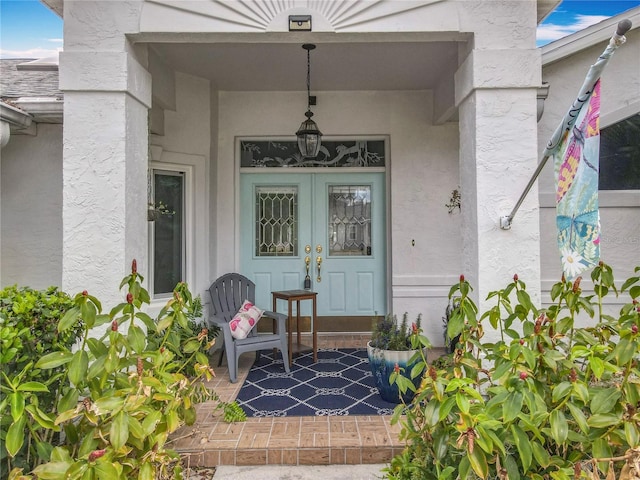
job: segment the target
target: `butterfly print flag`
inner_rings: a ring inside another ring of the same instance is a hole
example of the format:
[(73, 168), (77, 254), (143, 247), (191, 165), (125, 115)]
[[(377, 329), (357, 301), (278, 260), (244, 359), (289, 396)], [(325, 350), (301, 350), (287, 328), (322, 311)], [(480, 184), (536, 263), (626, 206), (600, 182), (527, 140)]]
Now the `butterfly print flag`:
[(594, 267), (600, 260), (600, 231), (598, 201), (599, 146), (600, 81), (599, 78), (586, 96), (580, 99), (581, 107), (575, 111), (576, 115), (572, 128), (566, 131), (559, 146), (553, 154), (556, 185), (557, 240), (562, 260), (562, 266), (566, 278), (571, 280), (585, 270)]
[(599, 144), (600, 84), (601, 74), (617, 48), (626, 42), (625, 33), (632, 28), (631, 20), (625, 19), (618, 23), (615, 34), (611, 38), (606, 48), (589, 70), (575, 100), (553, 133), (543, 153), (542, 159), (531, 180), (510, 214), (500, 218), (500, 228), (509, 229), (515, 213), (548, 159), (554, 158), (554, 167), (556, 178), (557, 239), (561, 254), (563, 270), (566, 278), (572, 279), (588, 268), (594, 267), (599, 261), (600, 251), (600, 228), (598, 204)]
[(625, 19), (618, 23), (616, 31), (606, 48), (589, 70), (576, 98), (551, 137), (544, 152), (542, 166), (548, 158), (553, 157), (556, 183), (557, 240), (561, 255), (564, 274), (567, 279), (572, 279), (584, 271), (598, 264), (600, 253), (600, 228), (598, 204), (599, 143), (600, 87), (600, 77), (605, 67), (618, 47), (626, 42), (624, 35), (632, 26), (631, 21)]

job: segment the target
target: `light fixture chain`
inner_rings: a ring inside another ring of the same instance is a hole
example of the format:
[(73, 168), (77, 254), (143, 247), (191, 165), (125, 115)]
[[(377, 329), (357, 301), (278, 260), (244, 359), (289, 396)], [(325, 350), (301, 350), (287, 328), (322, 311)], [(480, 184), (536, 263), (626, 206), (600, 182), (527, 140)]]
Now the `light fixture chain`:
[(307, 80), (308, 106), (308, 110), (310, 110), (310, 49), (307, 49)]

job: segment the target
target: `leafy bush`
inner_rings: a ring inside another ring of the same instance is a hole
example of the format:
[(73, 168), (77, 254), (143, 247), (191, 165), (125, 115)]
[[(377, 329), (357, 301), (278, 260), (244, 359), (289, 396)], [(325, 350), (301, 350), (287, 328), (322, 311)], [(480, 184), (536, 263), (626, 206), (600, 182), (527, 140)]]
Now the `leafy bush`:
[(450, 301), (447, 306), (445, 310), (445, 315), (442, 320), (443, 320), (443, 332), (445, 353), (449, 354), (453, 353), (455, 349), (459, 339), (459, 335), (453, 338), (449, 338), (448, 331), (448, 325), (456, 305)]
[(164, 342), (164, 347), (171, 351), (174, 356), (174, 360), (179, 366), (179, 371), (190, 377), (198, 375), (196, 368), (199, 360), (192, 353), (191, 348), (201, 344), (213, 344), (220, 329), (215, 325), (208, 327), (201, 320), (203, 308), (200, 296), (192, 297), (185, 283), (179, 283), (175, 288), (187, 299), (186, 322), (173, 322), (168, 329), (166, 336), (148, 335), (149, 349), (160, 348), (160, 342)]
[[(451, 288), (449, 298), (458, 302), (450, 318), (448, 332), (450, 338), (461, 335), (451, 366), (439, 370), (423, 361), (420, 369), (415, 371), (422, 379), (405, 417), (401, 417), (404, 405), (396, 410), (393, 421), (402, 423), (401, 438), (406, 441), (406, 447), (385, 470), (388, 479), (455, 479), (480, 478), (515, 479), (520, 478), (565, 480), (581, 478), (597, 479), (602, 474), (615, 479), (615, 470), (623, 469), (621, 477), (640, 459), (640, 372), (639, 368), (640, 277), (634, 276), (624, 282), (619, 291), (629, 295), (628, 301), (614, 318), (603, 312), (603, 298), (612, 293), (618, 295), (611, 268), (602, 263), (592, 271), (595, 295), (585, 296), (580, 288), (580, 277), (573, 283), (564, 280), (553, 286), (551, 294), (553, 305), (544, 310), (534, 307), (523, 282), (516, 276), (506, 288), (488, 295), (497, 304), (481, 315), (470, 297), (471, 287), (463, 278)], [(483, 342), (484, 321), (500, 333), (496, 343)], [(576, 327), (575, 322), (579, 314), (598, 318), (593, 327)], [(396, 376), (400, 388), (416, 388)]]
[[(0, 393), (0, 441), (0, 478), (6, 478), (10, 464), (27, 468), (33, 459), (38, 458), (39, 452), (46, 455), (46, 442), (56, 439), (54, 432), (43, 432), (34, 417), (39, 416), (39, 411), (52, 411), (61, 385), (62, 368), (44, 370), (33, 367), (36, 360), (46, 353), (60, 349), (70, 349), (80, 337), (82, 326), (80, 321), (75, 327), (64, 332), (57, 332), (57, 321), (75, 304), (69, 296), (53, 287), (40, 291), (25, 287), (10, 286), (0, 291)], [(10, 428), (12, 438), (17, 435), (31, 439), (9, 458), (4, 444)], [(26, 410), (28, 415), (18, 415), (20, 410)], [(14, 383), (19, 384), (21, 389), (14, 388)]]
[[(73, 307), (66, 312), (57, 325), (58, 333), (70, 332), (81, 325), (82, 331), (81, 345), (75, 351), (59, 345), (57, 350), (42, 356), (32, 368), (44, 370), (64, 368), (60, 378), (62, 387), (51, 414), (39, 409), (35, 395), (33, 404), (25, 406), (18, 396), (23, 392), (43, 392), (48, 388), (40, 382), (24, 382), (21, 373), (10, 379), (8, 400), (14, 425), (22, 426), (28, 416), (33, 418), (42, 432), (65, 432), (61, 443), (51, 443), (44, 434), (37, 444), (38, 458), (30, 475), (22, 475), (19, 467), (10, 474), (10, 478), (25, 480), (35, 477), (41, 479), (130, 479), (149, 480), (162, 477), (183, 478), (177, 453), (166, 447), (168, 436), (183, 424), (192, 425), (196, 419), (195, 404), (218, 397), (204, 386), (202, 378), (210, 379), (213, 373), (206, 353), (212, 345), (206, 330), (181, 342), (180, 355), (176, 355), (168, 345), (176, 324), (186, 330), (189, 326), (189, 317), (198, 307), (185, 283), (178, 284), (172, 297), (155, 320), (141, 310), (142, 305), (149, 302), (149, 294), (141, 285), (142, 280), (134, 260), (131, 274), (124, 278), (120, 286), (126, 290), (125, 301), (112, 308), (108, 314), (103, 314), (100, 302), (86, 291), (73, 297)], [(18, 433), (23, 428), (9, 427), (5, 444), (9, 459), (13, 460), (28, 439)], [(90, 337), (91, 329), (108, 324), (108, 331), (99, 339)], [(184, 372), (186, 364), (192, 364), (195, 376), (189, 377)]]

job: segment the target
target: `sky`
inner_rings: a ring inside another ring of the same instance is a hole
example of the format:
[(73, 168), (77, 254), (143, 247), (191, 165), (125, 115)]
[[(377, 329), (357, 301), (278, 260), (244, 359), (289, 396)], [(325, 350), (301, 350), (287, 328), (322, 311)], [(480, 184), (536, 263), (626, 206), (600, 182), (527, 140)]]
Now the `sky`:
[(63, 47), (62, 19), (50, 9), (37, 0), (0, 0), (0, 58), (44, 58), (54, 56)]
[[(38, 0), (0, 0), (0, 58), (44, 58), (54, 56), (62, 49), (62, 20), (52, 11)], [(538, 29), (537, 45), (541, 46), (592, 25), (612, 16), (640, 5), (640, 0), (563, 0), (553, 13), (548, 16)]]
[(537, 45), (541, 46), (561, 38), (630, 9), (640, 6), (640, 0), (625, 0), (621, 1), (611, 0), (564, 0), (539, 26), (537, 32)]

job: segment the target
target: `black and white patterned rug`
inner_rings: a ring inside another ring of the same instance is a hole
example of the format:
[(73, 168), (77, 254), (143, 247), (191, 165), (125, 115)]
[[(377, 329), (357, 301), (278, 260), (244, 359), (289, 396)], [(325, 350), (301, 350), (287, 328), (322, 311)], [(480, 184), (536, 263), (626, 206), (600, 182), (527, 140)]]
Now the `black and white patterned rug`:
[(391, 415), (396, 405), (382, 400), (377, 391), (370, 369), (366, 349), (318, 349), (318, 363), (313, 363), (312, 352), (304, 353), (295, 357), (290, 373), (285, 372), (279, 351), (274, 362), (272, 352), (262, 352), (260, 359), (252, 366), (236, 400), (248, 416), (257, 417), (373, 415)]

